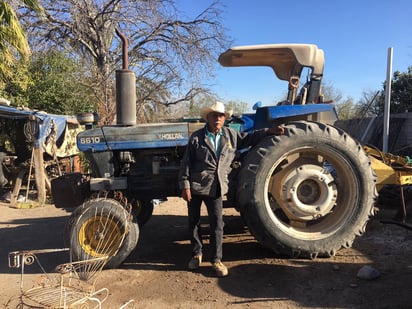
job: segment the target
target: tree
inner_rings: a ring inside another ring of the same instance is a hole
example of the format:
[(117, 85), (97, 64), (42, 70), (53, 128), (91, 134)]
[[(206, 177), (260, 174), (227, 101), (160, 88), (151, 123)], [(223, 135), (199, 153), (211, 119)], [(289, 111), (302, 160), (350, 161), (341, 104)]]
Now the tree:
[(336, 108), (339, 121), (340, 120), (347, 120), (353, 118), (354, 114), (354, 103), (352, 98), (349, 98), (344, 101), (337, 104), (336, 103)]
[(236, 101), (230, 100), (232, 101), (228, 101), (226, 105), (226, 110), (228, 111), (232, 111), (232, 114), (238, 116), (239, 116), (247, 111), (248, 105), (248, 103), (240, 101)]
[(10, 101), (12, 105), (19, 106), (24, 105), (28, 107), (26, 97), (25, 99), (24, 94), (30, 82), (28, 71), (28, 61), (22, 60), (18, 61), (14, 61), (6, 66), (5, 65), (6, 71), (3, 71), (4, 74), (0, 73), (1, 76), (0, 81), (0, 97), (6, 98)]
[(372, 116), (377, 115), (381, 113), (383, 113), (383, 105), (380, 101), (382, 97), (382, 92), (380, 91), (363, 91), (362, 97), (361, 98), (356, 105), (357, 111), (357, 118), (363, 118)]
[[(402, 113), (412, 111), (412, 67), (408, 67), (407, 72), (394, 71), (391, 86), (391, 94), (390, 113)], [(384, 113), (385, 99), (386, 99), (385, 95), (386, 83), (384, 82), (381, 90), (371, 92), (364, 92), (363, 97), (358, 104), (360, 107), (361, 113), (367, 116), (378, 115)]]
[(114, 107), (113, 80), (114, 71), (121, 68), (122, 54), (122, 41), (114, 35), (118, 28), (128, 39), (128, 64), (136, 72), (137, 92), (137, 111), (142, 110), (141, 106), (163, 105), (167, 106), (190, 100), (194, 96), (205, 91), (201, 84), (202, 78), (212, 76), (212, 69), (217, 57), (217, 53), (227, 47), (222, 25), (220, 19), (219, 0), (214, 2), (193, 19), (180, 16), (173, 0), (87, 0), (80, 2), (76, 0), (41, 0), (42, 5), (45, 9), (45, 20), (40, 20), (31, 14), (23, 16), (24, 24), (35, 37), (35, 47), (44, 48), (45, 44), (63, 48), (69, 48), (78, 56), (87, 60), (96, 85), (95, 91), (101, 100), (99, 113), (104, 123), (112, 123)]
[(401, 113), (405, 112), (412, 111), (412, 66), (407, 68), (407, 72), (400, 72), (398, 71), (394, 72), (393, 77), (391, 88), (391, 104), (390, 108), (392, 113)]
[(342, 103), (341, 102), (343, 98), (342, 94), (340, 90), (333, 86), (333, 84), (329, 82), (324, 80), (322, 84), (322, 93), (324, 97), (325, 101), (331, 101), (336, 104)]
[[(17, 54), (23, 60), (27, 59), (30, 53), (30, 48), (25, 33), (13, 7), (9, 1), (0, 1), (0, 80), (3, 81), (11, 78), (14, 71), (13, 66), (18, 59)], [(41, 13), (42, 9), (37, 0), (23, 0), (18, 1), (29, 9), (37, 13)]]
[(35, 53), (28, 70), (31, 83), (24, 95), (30, 108), (42, 110), (50, 113), (61, 114), (76, 114), (96, 109), (97, 101), (90, 86), (91, 82), (90, 79), (84, 71), (82, 64), (67, 56), (64, 52), (58, 51), (47, 51), (49, 52)]

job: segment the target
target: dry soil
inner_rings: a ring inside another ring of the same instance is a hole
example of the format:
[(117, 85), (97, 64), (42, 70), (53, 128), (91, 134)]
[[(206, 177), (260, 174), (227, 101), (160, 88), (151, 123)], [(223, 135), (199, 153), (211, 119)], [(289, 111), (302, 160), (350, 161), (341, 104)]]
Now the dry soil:
[[(339, 250), (335, 257), (312, 260), (281, 258), (259, 245), (250, 234), (236, 211), (232, 209), (225, 209), (224, 263), (229, 267), (229, 276), (225, 278), (216, 278), (209, 264), (205, 261), (199, 271), (191, 272), (186, 267), (191, 252), (187, 236), (186, 204), (180, 198), (171, 198), (166, 202), (156, 206), (152, 218), (141, 230), (139, 244), (123, 265), (118, 269), (104, 270), (96, 285), (110, 289), (110, 295), (102, 308), (118, 308), (130, 301), (128, 308), (319, 308), (412, 308), (412, 232), (396, 225), (380, 223), (380, 219), (393, 218), (395, 211), (389, 207), (380, 212), (368, 225), (366, 233), (355, 241), (352, 248)], [(0, 245), (0, 305), (5, 305), (10, 298), (19, 293), (19, 275), (17, 270), (8, 268), (7, 253), (14, 250), (63, 247), (63, 229), (69, 213), (52, 205), (31, 209), (11, 209), (8, 204), (1, 204)], [(371, 266), (380, 272), (380, 276), (373, 280), (358, 279), (357, 273), (365, 265)], [(64, 260), (67, 256), (55, 256), (46, 262), (51, 267)], [(36, 280), (40, 273), (32, 271), (27, 278)]]

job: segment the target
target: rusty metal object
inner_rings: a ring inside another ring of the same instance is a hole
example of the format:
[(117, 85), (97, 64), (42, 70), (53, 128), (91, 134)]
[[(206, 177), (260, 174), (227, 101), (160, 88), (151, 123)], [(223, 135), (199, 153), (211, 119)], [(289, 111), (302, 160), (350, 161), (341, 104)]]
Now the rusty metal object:
[(117, 28), (116, 29), (116, 34), (121, 38), (122, 42), (122, 53), (123, 67), (121, 67), (125, 70), (128, 70), (128, 41), (125, 35)]

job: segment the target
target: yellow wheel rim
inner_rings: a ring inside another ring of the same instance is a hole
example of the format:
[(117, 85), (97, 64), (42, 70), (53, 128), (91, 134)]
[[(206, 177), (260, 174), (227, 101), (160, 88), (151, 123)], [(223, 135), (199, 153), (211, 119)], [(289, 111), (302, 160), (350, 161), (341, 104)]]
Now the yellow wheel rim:
[(81, 227), (78, 235), (79, 243), (85, 253), (92, 257), (113, 256), (116, 254), (123, 240), (124, 235), (118, 222), (117, 222), (110, 217), (102, 215), (98, 215), (86, 220)]

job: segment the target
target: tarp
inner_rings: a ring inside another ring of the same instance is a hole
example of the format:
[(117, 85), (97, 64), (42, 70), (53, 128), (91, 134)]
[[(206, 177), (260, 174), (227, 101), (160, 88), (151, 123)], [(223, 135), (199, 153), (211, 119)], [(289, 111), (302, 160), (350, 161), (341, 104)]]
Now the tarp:
[[(63, 157), (73, 155), (79, 152), (75, 139), (78, 132), (82, 131), (82, 128), (79, 124), (75, 116), (49, 114), (44, 112), (20, 108), (16, 108), (8, 106), (0, 105), (0, 118), (4, 118), (18, 120), (27, 120), (35, 118), (35, 127), (33, 131), (34, 147), (43, 148), (43, 151), (52, 155), (57, 154), (58, 157)], [(56, 141), (62, 141), (57, 145)]]

